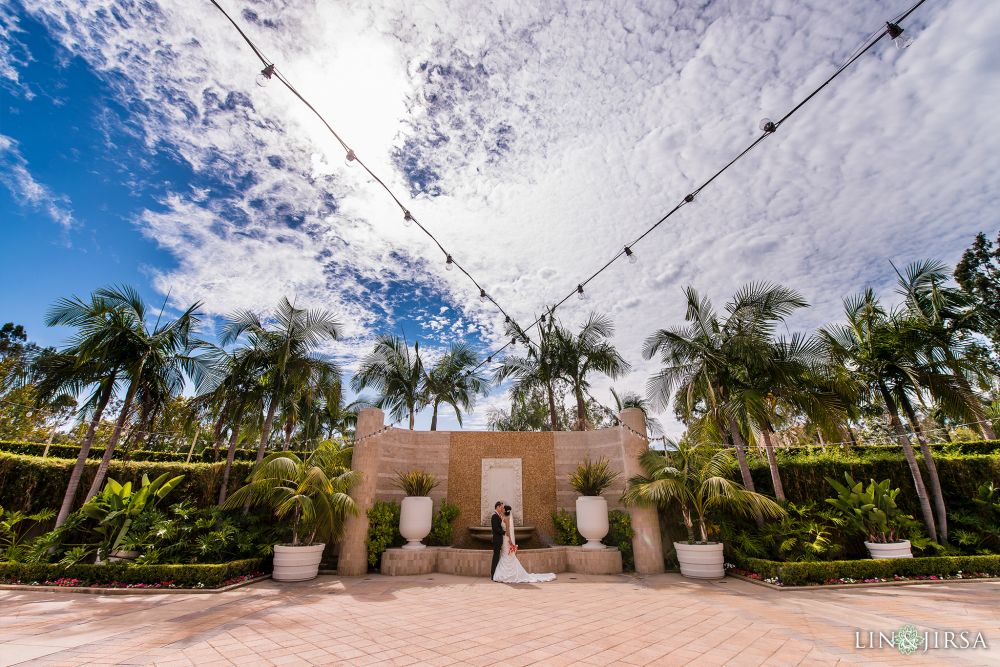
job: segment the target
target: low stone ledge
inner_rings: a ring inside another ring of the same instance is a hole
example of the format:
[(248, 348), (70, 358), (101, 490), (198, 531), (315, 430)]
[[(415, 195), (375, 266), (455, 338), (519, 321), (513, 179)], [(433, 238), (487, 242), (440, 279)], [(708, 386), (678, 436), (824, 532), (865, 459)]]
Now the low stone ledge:
[(623, 572), (622, 556), (619, 549), (611, 547), (603, 549), (585, 549), (581, 547), (564, 547), (566, 554), (567, 570), (571, 572), (596, 575), (613, 574), (619, 574)]
[(437, 559), (440, 548), (434, 547), (428, 547), (423, 549), (412, 550), (397, 548), (387, 549), (382, 555), (380, 571), (383, 575), (394, 576), (403, 576), (428, 574), (434, 572), (436, 568)]
[[(389, 549), (382, 554), (381, 574), (389, 576), (401, 576), (429, 574), (433, 572), (474, 577), (489, 577), (493, 551), (484, 549), (466, 549), (450, 547), (428, 547), (420, 550)], [(600, 550), (589, 550), (578, 547), (556, 546), (542, 549), (525, 549), (518, 552), (518, 558), (526, 571), (533, 573), (557, 573), (572, 572), (586, 574), (605, 575), (622, 573), (622, 560), (620, 550), (611, 547)]]

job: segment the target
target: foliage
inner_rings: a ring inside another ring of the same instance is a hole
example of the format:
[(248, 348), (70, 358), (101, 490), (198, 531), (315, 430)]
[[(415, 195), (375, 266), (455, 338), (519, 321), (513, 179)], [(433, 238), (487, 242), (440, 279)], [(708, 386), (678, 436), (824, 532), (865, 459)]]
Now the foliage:
[(889, 479), (876, 482), (873, 478), (866, 488), (862, 482), (857, 482), (846, 472), (844, 485), (831, 478), (826, 479), (838, 494), (836, 498), (825, 499), (827, 503), (833, 506), (847, 525), (855, 531), (866, 536), (867, 541), (874, 543), (891, 543), (900, 541), (911, 526), (913, 520), (896, 507), (895, 499), (900, 492), (900, 488), (891, 488)]
[(605, 490), (611, 486), (620, 475), (618, 471), (612, 471), (608, 460), (603, 458), (593, 463), (588, 457), (569, 478), (569, 485), (582, 496), (600, 496)]
[(110, 554), (119, 549), (128, 534), (133, 522), (145, 512), (151, 510), (178, 485), (184, 476), (169, 477), (169, 473), (165, 473), (150, 482), (148, 475), (143, 475), (141, 487), (133, 494), (131, 481), (120, 484), (109, 477), (103, 490), (83, 505), (80, 511), (83, 515), (96, 522), (95, 531), (102, 536), (98, 554)]
[[(35, 456), (43, 456), (48, 449), (48, 457), (76, 460), (80, 450), (79, 445), (65, 444), (54, 444), (48, 445), (44, 443), (12, 441), (0, 441), (0, 451)], [(180, 453), (160, 451), (134, 450), (129, 452), (129, 459), (136, 461), (175, 462), (184, 463), (187, 457), (186, 453)], [(104, 447), (91, 447), (86, 458), (98, 460), (103, 457), (105, 451)]]
[(609, 514), (609, 532), (603, 541), (609, 546), (618, 548), (622, 555), (623, 570), (628, 571), (634, 570), (634, 557), (632, 543), (634, 532), (629, 514), (619, 510), (611, 510)]
[(873, 580), (892, 580), (894, 576), (906, 577), (921, 576), (945, 578), (961, 574), (973, 575), (979, 573), (991, 576), (1000, 576), (1000, 556), (944, 556), (891, 559), (865, 559), (845, 561), (809, 562), (780, 562), (751, 558), (738, 559), (737, 564), (743, 568), (782, 585), (791, 586), (826, 583), (832, 580), (851, 579), (856, 581)]
[(706, 444), (693, 444), (686, 439), (673, 443), (675, 450), (663, 452), (648, 450), (639, 459), (646, 474), (631, 478), (622, 498), (626, 505), (651, 505), (664, 509), (673, 503), (678, 503), (689, 543), (696, 543), (695, 524), (699, 530), (697, 539), (701, 544), (709, 541), (707, 519), (709, 514), (724, 510), (740, 516), (770, 517), (782, 517), (785, 513), (784, 509), (773, 500), (761, 494), (750, 491), (730, 478), (735, 464), (729, 451), (716, 449)]
[(959, 545), (980, 554), (997, 553), (1000, 549), (1000, 490), (992, 481), (979, 486), (976, 494), (965, 507), (952, 513), (952, 520), (956, 526), (953, 536)]
[(977, 304), (977, 314), (979, 321), (979, 330), (991, 339), (994, 347), (1000, 346), (1000, 231), (995, 245), (982, 233), (978, 234), (972, 246), (965, 251), (954, 272), (955, 279), (964, 291), (972, 296)]
[[(11, 454), (0, 451), (0, 506), (17, 509), (29, 513), (52, 507), (59, 507), (74, 463), (68, 460)], [(185, 476), (174, 492), (176, 500), (188, 500), (200, 507), (213, 505), (218, 494), (223, 464), (191, 463), (162, 463), (135, 461), (112, 461), (108, 473), (121, 483), (132, 482), (134, 486), (140, 482), (143, 475), (154, 477), (167, 473)], [(86, 487), (92, 479), (98, 463), (94, 461), (88, 461), (81, 477), (81, 486)], [(245, 478), (251, 467), (248, 463), (239, 462), (233, 466), (236, 471), (232, 485)]]
[(420, 470), (414, 470), (416, 471), (402, 472), (397, 471), (396, 478), (393, 484), (395, 487), (401, 489), (408, 497), (424, 497), (429, 496), (431, 491), (440, 484), (434, 475)]
[(489, 379), (479, 373), (478, 356), (472, 348), (463, 343), (453, 345), (434, 365), (430, 370), (425, 369), (421, 384), (421, 403), (432, 407), (430, 431), (437, 430), (438, 409), (441, 404), (450, 405), (454, 409), (459, 426), (462, 426), (462, 411), (471, 411), (477, 395), (488, 395), (490, 384)]
[(279, 452), (269, 455), (252, 470), (247, 484), (236, 491), (224, 503), (223, 508), (236, 508), (244, 505), (268, 507), (278, 519), (291, 518), (292, 546), (310, 546), (315, 539), (328, 540), (340, 538), (347, 515), (357, 513), (357, 506), (347, 492), (358, 481), (358, 474), (340, 466), (342, 452), (332, 444), (324, 444), (303, 459), (291, 452)]
[(586, 430), (591, 427), (588, 413), (586, 395), (590, 390), (589, 374), (596, 372), (614, 379), (628, 372), (630, 366), (610, 342), (614, 335), (614, 326), (610, 317), (592, 311), (576, 334), (559, 324), (554, 329), (557, 376), (567, 384), (576, 400), (577, 408), (574, 430)]
[(775, 521), (766, 522), (761, 526), (736, 518), (722, 522), (721, 530), (727, 553), (739, 558), (762, 558), (786, 562), (831, 560), (841, 555), (844, 550), (839, 518), (832, 516), (832, 511), (818, 511), (816, 502), (808, 501), (801, 504), (788, 502), (783, 505), (788, 514)]
[(379, 567), (382, 553), (389, 548), (401, 546), (405, 541), (399, 532), (400, 510), (399, 504), (387, 501), (376, 501), (368, 512), (369, 524), (367, 542), (368, 562), (371, 567)]
[(434, 546), (451, 546), (452, 542), (453, 525), (460, 513), (458, 506), (443, 500), (438, 510), (434, 515), (432, 519), (432, 526), (431, 531), (427, 539), (427, 544)]
[(0, 562), (0, 582), (25, 584), (54, 582), (59, 580), (76, 579), (82, 585), (114, 585), (118, 587), (143, 584), (169, 584), (163, 587), (197, 588), (216, 588), (235, 578), (262, 572), (265, 563), (259, 557), (218, 564), (152, 565), (139, 565), (122, 563), (92, 564), (75, 564), (67, 567), (59, 564)]
[(585, 542), (585, 538), (578, 532), (576, 524), (576, 518), (574, 513), (560, 509), (552, 514), (552, 519), (555, 530), (554, 540), (555, 544), (559, 545), (580, 546)]
[[(24, 536), (40, 523), (48, 521), (55, 516), (54, 510), (48, 509), (28, 515), (22, 512), (6, 510), (0, 505), (0, 560), (13, 561), (19, 561), (26, 557), (29, 545)], [(20, 524), (31, 521), (34, 525), (23, 528), (19, 528)]]
[[(544, 391), (539, 387), (532, 387), (519, 392), (512, 392), (510, 410), (492, 409), (487, 414), (487, 424), (489, 429), (495, 431), (541, 431), (550, 430), (549, 406)], [(558, 423), (569, 423), (571, 418), (565, 404), (565, 397), (561, 391), (554, 389), (554, 401)]]
[(413, 430), (416, 411), (421, 407), (424, 396), (421, 386), (425, 375), (423, 361), (420, 356), (419, 343), (415, 344), (412, 352), (404, 339), (397, 336), (382, 334), (377, 339), (375, 347), (363, 360), (351, 383), (356, 392), (368, 388), (378, 392), (379, 396), (376, 405), (380, 408), (388, 411), (390, 418), (397, 421), (409, 416), (409, 428)]

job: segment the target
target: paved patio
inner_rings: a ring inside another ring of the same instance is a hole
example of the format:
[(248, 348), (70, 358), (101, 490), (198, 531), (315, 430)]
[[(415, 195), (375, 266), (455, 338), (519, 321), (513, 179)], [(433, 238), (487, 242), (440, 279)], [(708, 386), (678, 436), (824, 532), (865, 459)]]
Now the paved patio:
[[(219, 595), (154, 595), (104, 596), (43, 592), (0, 591), (0, 664), (313, 665), (347, 664), (598, 665), (798, 665), (901, 664), (1000, 665), (1000, 581), (844, 590), (774, 591), (730, 578), (720, 582), (695, 582), (670, 574), (651, 577), (564, 575), (551, 584), (508, 586), (477, 579), (435, 574), (417, 577), (320, 578), (312, 582), (282, 586), (269, 581)], [(880, 650), (855, 649), (855, 629), (890, 632), (908, 622), (926, 629), (983, 631), (989, 650), (939, 650), (905, 657), (890, 646)]]

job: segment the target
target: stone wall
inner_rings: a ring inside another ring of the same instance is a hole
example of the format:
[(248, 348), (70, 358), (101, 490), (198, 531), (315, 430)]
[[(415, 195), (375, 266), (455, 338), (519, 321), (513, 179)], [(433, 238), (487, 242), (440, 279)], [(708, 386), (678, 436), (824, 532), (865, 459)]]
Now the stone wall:
[[(429, 547), (421, 550), (390, 549), (383, 553), (381, 573), (388, 576), (401, 576), (427, 574), (434, 572), (488, 578), (490, 574), (492, 551), (451, 548)], [(621, 552), (617, 549), (587, 550), (580, 547), (557, 546), (550, 548), (524, 550), (518, 551), (518, 559), (526, 570), (533, 573), (551, 573), (622, 574), (622, 563)]]

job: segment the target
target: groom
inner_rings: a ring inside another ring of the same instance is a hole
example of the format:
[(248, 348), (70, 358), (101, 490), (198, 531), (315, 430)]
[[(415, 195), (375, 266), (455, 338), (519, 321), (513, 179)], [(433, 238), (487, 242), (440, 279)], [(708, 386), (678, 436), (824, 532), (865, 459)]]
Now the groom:
[(490, 577), (492, 581), (499, 562), (505, 533), (503, 526), (503, 521), (501, 513), (505, 504), (502, 500), (495, 503), (495, 511), (491, 518), (493, 554)]

